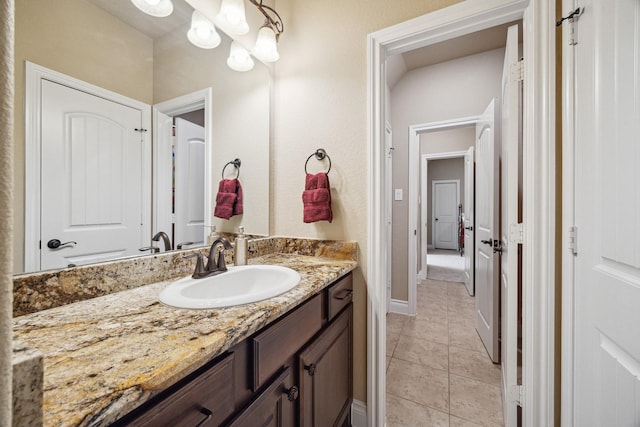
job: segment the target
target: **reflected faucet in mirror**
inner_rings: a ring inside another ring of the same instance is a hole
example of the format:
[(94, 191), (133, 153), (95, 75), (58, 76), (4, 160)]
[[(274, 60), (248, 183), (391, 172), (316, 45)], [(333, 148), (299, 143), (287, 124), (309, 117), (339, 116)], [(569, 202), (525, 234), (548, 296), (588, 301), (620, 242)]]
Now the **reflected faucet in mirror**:
[(156, 241), (157, 242), (162, 238), (164, 244), (164, 248), (165, 252), (168, 251), (172, 250), (172, 247), (170, 239), (167, 234), (163, 231), (161, 231), (157, 233), (152, 237), (152, 241)]
[[(200, 279), (214, 275), (220, 274), (227, 271), (227, 269), (224, 258), (224, 251), (229, 250), (233, 248), (229, 241), (224, 237), (218, 237), (212, 244), (210, 248), (207, 265), (204, 265), (204, 255), (197, 253), (188, 255), (183, 258), (191, 258), (196, 257), (197, 259), (195, 270), (192, 276), (195, 279)], [(216, 261), (215, 257), (217, 252), (218, 256)]]

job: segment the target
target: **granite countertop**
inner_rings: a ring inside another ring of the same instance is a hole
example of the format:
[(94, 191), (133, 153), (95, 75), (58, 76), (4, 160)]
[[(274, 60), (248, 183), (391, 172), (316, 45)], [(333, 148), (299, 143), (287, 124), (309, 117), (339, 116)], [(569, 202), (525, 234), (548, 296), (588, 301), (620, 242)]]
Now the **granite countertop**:
[(194, 310), (173, 308), (158, 302), (158, 295), (172, 280), (155, 283), (14, 318), (14, 339), (44, 354), (44, 426), (103, 426), (111, 423), (142, 404), (153, 396), (287, 312), (357, 266), (356, 261), (292, 254), (274, 253), (250, 259), (249, 264), (272, 264), (290, 267), (300, 273), (301, 280), (298, 286), (283, 295), (259, 302), (220, 309)]

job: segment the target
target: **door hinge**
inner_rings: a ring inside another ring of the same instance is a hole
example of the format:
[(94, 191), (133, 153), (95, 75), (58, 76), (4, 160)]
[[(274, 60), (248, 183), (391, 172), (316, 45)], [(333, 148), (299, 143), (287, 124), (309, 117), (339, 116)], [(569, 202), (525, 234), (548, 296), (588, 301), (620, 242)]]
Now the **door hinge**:
[(517, 244), (524, 244), (524, 228), (523, 223), (513, 223), (509, 225), (509, 242)]
[(566, 16), (555, 23), (557, 27), (561, 26), (566, 21), (569, 25), (569, 37), (568, 44), (572, 46), (577, 45), (578, 41), (577, 40), (577, 33), (575, 24), (586, 8), (582, 8), (578, 7)]
[(577, 255), (578, 251), (577, 250), (577, 232), (578, 234), (577, 226), (571, 226), (569, 227), (568, 236), (568, 246), (571, 251), (572, 255)]
[(173, 214), (171, 216), (171, 222), (172, 224), (176, 224), (176, 216), (177, 215)]
[(521, 385), (511, 385), (509, 389), (509, 401), (513, 403), (515, 403), (519, 406), (523, 406), (524, 398), (524, 387)]
[(511, 76), (511, 81), (514, 82), (519, 82), (524, 80), (524, 59), (521, 59), (515, 63), (511, 64), (510, 70)]

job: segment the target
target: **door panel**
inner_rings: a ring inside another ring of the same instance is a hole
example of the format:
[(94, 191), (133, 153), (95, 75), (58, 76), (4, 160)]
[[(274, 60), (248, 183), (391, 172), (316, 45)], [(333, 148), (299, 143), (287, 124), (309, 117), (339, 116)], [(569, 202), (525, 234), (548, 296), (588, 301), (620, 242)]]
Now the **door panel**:
[(195, 124), (180, 118), (176, 118), (176, 148), (175, 171), (176, 176), (175, 183), (176, 188), (175, 195), (175, 230), (174, 243), (189, 242), (196, 244), (203, 244), (205, 232), (204, 227), (204, 163), (204, 127)]
[(434, 226), (433, 230), (434, 236), (434, 249), (451, 249), (455, 250), (458, 248), (457, 231), (457, 208), (459, 201), (459, 196), (458, 183), (454, 181), (433, 181), (433, 204)]
[(518, 384), (517, 372), (518, 368), (518, 284), (521, 274), (518, 258), (521, 247), (518, 229), (521, 196), (519, 189), (520, 174), (519, 167), (521, 155), (520, 147), (521, 141), (521, 96), (522, 84), (518, 78), (514, 78), (512, 71), (519, 63), (518, 40), (518, 25), (513, 25), (508, 30), (502, 81), (502, 114), (501, 193), (501, 286), (501, 329), (501, 351), (503, 382), (503, 402), (505, 425), (517, 425), (517, 403), (509, 391)]
[[(139, 255), (138, 248), (143, 247), (142, 226), (145, 221), (142, 217), (142, 151), (141, 136), (135, 129), (141, 127), (142, 113), (138, 110), (52, 82), (42, 80), (42, 100), (41, 225), (41, 269), (48, 269), (97, 262), (128, 255)], [(50, 249), (46, 243), (53, 239), (77, 243)]]
[(472, 297), (475, 293), (475, 234), (474, 230), (475, 224), (475, 164), (474, 147), (470, 147), (465, 157), (465, 192), (464, 215), (464, 264), (465, 286)]
[(498, 101), (494, 99), (490, 103), (479, 120), (476, 127), (476, 210), (475, 214), (476, 226), (475, 256), (476, 260), (476, 328), (485, 347), (491, 359), (495, 362), (499, 361), (498, 332), (499, 320), (499, 257), (493, 251), (494, 243), (499, 233), (499, 166), (500, 138), (495, 129), (499, 129)]
[(577, 1), (584, 12), (578, 19), (578, 43), (575, 47), (575, 117), (574, 163), (575, 171), (575, 224), (579, 233), (577, 255), (564, 253), (574, 261), (574, 304), (573, 391), (574, 425), (640, 425), (640, 261), (640, 124), (640, 4), (637, 0), (591, 1)]

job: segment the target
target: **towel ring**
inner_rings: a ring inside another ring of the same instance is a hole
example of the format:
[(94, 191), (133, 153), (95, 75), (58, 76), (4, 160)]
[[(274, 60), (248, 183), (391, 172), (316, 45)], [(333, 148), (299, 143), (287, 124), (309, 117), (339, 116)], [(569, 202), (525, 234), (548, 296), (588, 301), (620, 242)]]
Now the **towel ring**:
[(237, 158), (225, 164), (222, 171), (222, 179), (224, 179), (224, 175), (226, 167), (230, 165), (233, 165), (236, 169), (237, 173), (236, 178), (237, 180), (239, 177), (241, 162), (241, 160)]
[(318, 161), (320, 161), (326, 158), (329, 162), (329, 167), (327, 171), (326, 170), (327, 175), (330, 172), (331, 168), (331, 160), (329, 156), (324, 149), (320, 148), (313, 153), (308, 157), (305, 163), (305, 173), (309, 174), (308, 173), (307, 170), (307, 166), (310, 159), (315, 156)]

